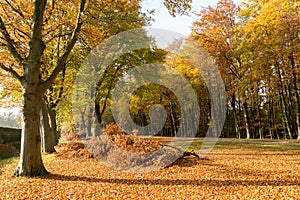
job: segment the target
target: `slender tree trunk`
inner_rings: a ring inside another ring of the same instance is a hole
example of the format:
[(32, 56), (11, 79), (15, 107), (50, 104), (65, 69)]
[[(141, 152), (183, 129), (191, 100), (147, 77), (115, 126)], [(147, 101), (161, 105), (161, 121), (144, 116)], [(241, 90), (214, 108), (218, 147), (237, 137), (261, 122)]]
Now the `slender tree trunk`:
[(292, 135), (290, 127), (290, 123), (288, 117), (286, 102), (283, 92), (283, 89), (281, 89), (280, 96), (281, 104), (283, 113), (284, 123), (286, 124), (286, 128), (288, 132), (288, 134), (290, 138), (291, 139), (292, 139)]
[(54, 144), (54, 146), (58, 144), (59, 142), (60, 137), (60, 133), (57, 129), (58, 127), (56, 119), (57, 119), (56, 115), (56, 111), (53, 109), (49, 109), (49, 114), (51, 129), (52, 134), (51, 132), (51, 134), (53, 138)]
[(259, 88), (257, 91), (257, 113), (258, 117), (257, 115), (258, 119), (257, 118), (258, 122), (258, 131), (260, 139), (263, 139), (264, 135), (263, 137), (263, 128), (261, 120), (261, 108), (260, 110), (261, 99), (259, 95)]
[(247, 107), (247, 103), (245, 103), (247, 102), (243, 103), (243, 108), (244, 118), (246, 129), (246, 135), (247, 135), (246, 139), (250, 139), (250, 131), (248, 119)]
[(300, 102), (299, 91), (297, 85), (297, 83), (295, 83), (295, 94), (296, 98), (295, 105), (295, 110), (296, 114), (295, 112), (296, 118), (296, 131), (297, 139), (300, 140)]
[(24, 97), (23, 117), (22, 134), (21, 141), (20, 160), (18, 165), (14, 173), (14, 176), (37, 176), (44, 175), (48, 173), (44, 167), (41, 155), (41, 147), (40, 124), (40, 114), (42, 103), (42, 96), (43, 96), (42, 92), (38, 92), (36, 88), (29, 85), (24, 88), (23, 99)]
[(92, 137), (92, 131), (93, 115), (93, 110), (91, 106), (88, 112), (87, 122), (86, 129), (87, 129), (86, 132), (86, 138), (90, 137), (91, 135)]
[(287, 105), (284, 94), (284, 85), (282, 81), (282, 76), (278, 65), (277, 67), (277, 73), (279, 78), (280, 90), (279, 88), (280, 98), (281, 107), (283, 114), (284, 122), (282, 123), (285, 123), (287, 131), (288, 131), (288, 136), (289, 134), (290, 139), (292, 139), (292, 135), (290, 127), (290, 124), (288, 118), (287, 108), (286, 104)]
[[(91, 135), (92, 137), (92, 126), (94, 121), (93, 118), (95, 115), (95, 111), (94, 113), (95, 104), (94, 107), (89, 102), (89, 106), (87, 119), (87, 123), (86, 138), (90, 137)], [(90, 97), (92, 100), (95, 94), (95, 90), (92, 86), (91, 91)]]
[(241, 136), (238, 122), (236, 107), (236, 99), (235, 94), (233, 94), (232, 99), (232, 105), (233, 109), (234, 121), (236, 134), (239, 140), (240, 138), (241, 140)]
[(268, 103), (269, 107), (268, 105), (269, 112), (268, 110), (269, 114), (269, 135), (271, 139), (273, 139), (274, 125), (273, 109), (273, 100), (270, 99)]
[(53, 127), (53, 123), (51, 118), (50, 115), (50, 108), (44, 103), (43, 103), (41, 111), (41, 128), (40, 126), (41, 134), (42, 148), (42, 152), (52, 153), (55, 152), (54, 146), (57, 144), (55, 144), (56, 134), (56, 127)]
[(292, 86), (289, 82), (289, 84), (285, 85), (285, 93), (287, 97), (287, 111), (285, 112), (289, 113), (287, 115), (289, 122), (291, 132), (292, 136), (292, 138), (290, 139), (296, 138), (296, 121), (295, 116), (296, 118), (296, 112), (293, 96), (295, 95), (292, 90)]
[[(174, 136), (176, 136), (176, 128), (175, 121), (174, 112), (172, 108), (173, 107), (171, 103), (172, 102), (169, 102), (170, 114), (169, 113), (170, 121), (170, 126), (172, 131), (171, 135)], [(168, 100), (171, 101), (171, 99)], [(184, 135), (179, 135), (182, 136)]]
[(293, 55), (292, 55), (288, 58), (290, 58), (291, 64), (293, 71), (292, 76), (293, 74), (293, 84), (295, 92), (295, 106), (296, 124), (296, 131), (297, 139), (300, 140), (300, 99), (299, 88), (300, 90), (299, 83), (299, 65), (297, 65), (295, 64), (295, 60)]
[(85, 134), (86, 132), (86, 127), (85, 116), (84, 118), (85, 114), (85, 111), (80, 113), (81, 115), (80, 130), (78, 131), (82, 132), (82, 130)]
[(297, 140), (300, 140), (300, 115), (299, 108), (300, 104), (298, 103), (300, 103), (298, 99), (297, 102), (298, 100), (296, 108), (297, 106), (298, 110), (299, 111), (295, 111), (298, 112), (296, 114), (297, 128)]
[(263, 137), (263, 128), (261, 122), (261, 117), (260, 110), (258, 107), (258, 130), (260, 139), (263, 139), (264, 135)]

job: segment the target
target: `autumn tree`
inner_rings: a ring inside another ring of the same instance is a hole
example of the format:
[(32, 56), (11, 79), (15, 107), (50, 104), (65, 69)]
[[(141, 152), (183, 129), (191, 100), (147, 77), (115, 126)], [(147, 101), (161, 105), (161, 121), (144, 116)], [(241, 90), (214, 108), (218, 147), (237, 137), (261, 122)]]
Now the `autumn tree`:
[[(46, 79), (43, 79), (41, 75), (42, 67), (44, 66), (43, 61), (44, 52), (47, 47), (45, 41), (51, 28), (44, 25), (51, 14), (54, 8), (51, 3), (44, 0), (36, 0), (32, 7), (28, 7), (31, 3), (3, 1), (1, 3), (2, 13), (0, 19), (1, 42), (4, 47), (2, 51), (7, 52), (8, 60), (1, 59), (2, 61), (0, 65), (2, 69), (9, 72), (21, 83), (23, 90), (23, 113), (22, 136), (20, 160), (14, 175), (17, 176), (36, 176), (46, 174), (47, 172), (43, 164), (41, 154), (40, 115), (41, 108), (43, 103), (43, 99), (45, 92), (51, 85), (59, 73), (64, 67), (69, 55), (75, 44), (83, 22), (82, 16), (86, 2), (83, 0), (79, 2), (78, 12), (72, 33), (70, 35), (68, 43), (64, 47), (64, 52), (57, 61), (55, 67)], [(21, 73), (16, 70), (19, 65), (21, 69)]]
[(262, 138), (266, 137), (275, 138), (299, 138), (299, 26), (299, 15), (297, 11), (299, 10), (299, 4), (295, 1), (279, 1), (275, 0), (267, 1), (263, 1), (251, 0), (241, 3), (240, 7), (236, 7), (232, 1), (222, 0), (214, 7), (208, 7), (203, 9), (199, 15), (199, 19), (193, 25), (193, 36), (216, 60), (223, 77), (229, 97), (230, 97), (229, 116), (233, 115), (236, 133), (238, 137), (241, 137), (240, 129), (244, 127), (247, 137)]
[[(281, 124), (280, 129), (287, 133), (289, 138), (299, 138), (299, 59), (299, 3), (296, 1), (279, 1), (275, 0), (267, 1), (254, 1), (250, 0), (241, 6), (240, 15), (243, 25), (241, 29), (243, 33), (243, 48), (247, 50), (248, 69), (250, 69), (246, 75), (248, 80), (252, 78), (252, 82), (257, 84), (252, 87), (255, 90), (263, 90), (264, 97), (264, 101), (258, 102), (261, 111), (265, 110), (266, 115), (270, 116), (270, 119), (267, 121), (271, 136), (274, 135), (274, 130), (278, 130), (278, 124)], [(274, 116), (277, 112), (281, 113), (280, 116)]]
[[(21, 83), (23, 91), (23, 117), (21, 151), (20, 160), (17, 168), (14, 174), (16, 176), (35, 176), (42, 175), (47, 173), (42, 161), (41, 152), (40, 119), (40, 112), (43, 104), (43, 100), (45, 93), (51, 86), (60, 72), (65, 66), (69, 58), (70, 54), (76, 43), (82, 26), (84, 22), (84, 13), (86, 4), (85, 0), (73, 2), (68, 1), (64, 3), (67, 9), (61, 9), (55, 6), (56, 1), (37, 0), (33, 2), (29, 1), (13, 1), (2, 0), (1, 5), (0, 30), (1, 54), (1, 60), (0, 67), (4, 70), (10, 73)], [(63, 53), (58, 56), (52, 64), (52, 68), (49, 69), (45, 63), (46, 53), (49, 46), (47, 42), (54, 38), (61, 36), (61, 30), (68, 30), (65, 34), (67, 38), (66, 42), (59, 47)], [(188, 0), (183, 4), (179, 1), (164, 1), (172, 14), (181, 13), (190, 5)], [(64, 23), (58, 23), (63, 19), (58, 16), (53, 17), (58, 10), (72, 13), (77, 12), (77, 14), (69, 16), (69, 20)], [(45, 66), (48, 70), (49, 74), (45, 76), (41, 76)], [(71, 27), (65, 26), (66, 23), (70, 23)], [(87, 15), (91, 13), (86, 12)]]
[[(87, 128), (87, 135), (90, 135), (91, 122), (92, 116), (96, 115), (96, 121), (94, 127), (96, 123), (96, 132), (99, 133), (99, 125), (104, 125), (111, 122), (112, 118), (110, 110), (111, 98), (111, 93), (118, 79), (123, 76), (125, 72), (129, 70), (133, 67), (142, 64), (154, 62), (159, 62), (164, 56), (164, 52), (156, 48), (152, 49), (148, 48), (148, 49), (137, 50), (129, 54), (129, 53), (116, 60), (109, 66), (100, 66), (105, 68), (102, 79), (97, 84), (95, 102), (94, 101), (95, 109), (91, 108), (91, 102), (83, 104), (82, 111), (87, 112), (86, 117), (87, 124), (83, 126)], [(99, 22), (104, 24), (100, 27), (106, 26), (104, 39), (120, 32), (136, 28), (140, 28), (150, 23), (150, 19), (146, 15), (140, 12), (140, 8), (139, 1), (131, 1), (128, 6), (124, 6), (123, 3), (111, 1), (111, 9), (115, 12), (106, 12), (104, 19)], [(191, 1), (186, 1), (182, 2), (176, 1), (165, 1), (164, 3), (169, 10), (170, 14), (174, 16), (178, 14), (186, 14), (189, 9)], [(104, 116), (109, 120), (103, 120)], [(101, 6), (97, 9), (103, 10)], [(95, 110), (95, 113), (91, 113), (92, 110)], [(154, 43), (149, 40), (149, 44)], [(83, 115), (80, 119), (84, 119)], [(155, 47), (155, 44), (151, 45)], [(124, 13), (124, 16), (121, 14)]]
[[(237, 15), (238, 9), (232, 0), (222, 0), (217, 3), (216, 7), (209, 6), (201, 10), (199, 16), (199, 20), (193, 23), (192, 32), (193, 30), (192, 36), (209, 54), (215, 58), (225, 84), (226, 89), (229, 97), (232, 111), (234, 116), (235, 130), (238, 137), (242, 137), (240, 133), (239, 112), (240, 108), (243, 108), (245, 129), (247, 138), (250, 138), (250, 128), (246, 98), (239, 98), (238, 94), (237, 86), (240, 82), (243, 76), (244, 72), (242, 56), (243, 54), (239, 47), (241, 39), (238, 35), (238, 30)], [(242, 94), (241, 97), (245, 97), (245, 94)]]

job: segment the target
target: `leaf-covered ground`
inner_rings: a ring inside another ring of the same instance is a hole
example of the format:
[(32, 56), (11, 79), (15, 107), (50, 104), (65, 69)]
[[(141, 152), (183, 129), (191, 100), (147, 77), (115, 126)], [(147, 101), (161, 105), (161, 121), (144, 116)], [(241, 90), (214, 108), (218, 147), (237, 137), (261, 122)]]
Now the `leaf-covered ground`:
[(280, 145), (271, 146), (256, 144), (252, 145), (248, 144), (224, 144), (220, 143), (205, 159), (199, 160), (191, 159), (174, 166), (145, 174), (132, 174), (115, 171), (93, 159), (81, 158), (73, 158), (57, 157), (53, 155), (44, 155), (44, 162), (46, 167), (51, 174), (47, 176), (38, 178), (12, 178), (11, 176), (17, 164), (18, 159), (12, 159), (1, 162), (0, 189), (0, 199), (300, 199), (300, 150), (299, 146), (288, 148), (280, 148)]

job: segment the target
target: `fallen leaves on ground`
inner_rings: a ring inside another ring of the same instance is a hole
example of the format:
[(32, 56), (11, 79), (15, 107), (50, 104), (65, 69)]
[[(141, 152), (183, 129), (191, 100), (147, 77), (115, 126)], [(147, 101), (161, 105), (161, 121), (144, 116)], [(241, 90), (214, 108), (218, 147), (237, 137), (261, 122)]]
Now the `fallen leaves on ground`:
[(113, 131), (114, 133), (110, 135), (108, 140), (106, 136), (101, 136), (81, 141), (74, 137), (70, 140), (69, 135), (65, 135), (60, 139), (60, 143), (55, 148), (57, 152), (53, 154), (58, 157), (71, 158), (94, 158), (101, 162), (105, 162), (109, 166), (117, 170), (129, 172), (144, 172), (156, 170), (165, 167), (170, 166), (173, 164), (185, 163), (185, 161), (191, 162), (183, 155), (187, 154), (192, 155), (192, 153), (183, 151), (183, 150), (168, 146), (163, 147), (159, 141), (153, 139), (143, 138), (131, 135), (126, 135), (116, 124), (111, 124), (105, 130)]
[(159, 141), (152, 139), (154, 138), (148, 138), (138, 137), (137, 134), (138, 134), (137, 130), (135, 130), (130, 134), (126, 134), (117, 124), (111, 123), (106, 126), (103, 130), (105, 138), (115, 146), (122, 149), (126, 150), (127, 152), (138, 153), (146, 153), (155, 151), (159, 150), (163, 148), (162, 143), (161, 145)]
[(5, 161), (1, 164), (0, 187), (0, 199), (299, 199), (300, 193), (300, 155), (298, 150), (282, 151), (284, 150), (263, 151), (259, 148), (257, 149), (242, 147), (244, 148), (232, 148), (228, 147), (216, 148), (204, 159), (191, 162), (182, 163), (165, 169), (142, 174), (136, 174), (120, 172), (107, 167), (94, 159), (82, 158), (74, 158), (58, 157), (50, 155), (44, 155), (44, 162), (46, 167), (51, 174), (43, 177), (35, 178), (28, 178), (24, 177), (12, 178), (11, 175), (17, 165), (17, 159), (10, 161)]
[(71, 158), (91, 158), (92, 156), (90, 152), (84, 148), (84, 144), (82, 142), (78, 141), (69, 141), (71, 142), (66, 142), (58, 144), (55, 148), (57, 152), (53, 153), (58, 157)]

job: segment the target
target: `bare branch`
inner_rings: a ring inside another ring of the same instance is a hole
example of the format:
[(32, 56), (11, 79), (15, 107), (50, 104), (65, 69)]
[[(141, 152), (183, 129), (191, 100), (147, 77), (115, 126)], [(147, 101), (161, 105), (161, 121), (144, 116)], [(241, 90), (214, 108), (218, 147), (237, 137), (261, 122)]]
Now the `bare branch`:
[(49, 12), (48, 18), (45, 19), (45, 24), (49, 23), (48, 22), (52, 17), (53, 11), (55, 8), (55, 2), (56, 4), (55, 0), (52, 0), (51, 3), (51, 8)]
[(52, 34), (52, 32), (56, 32), (59, 28), (60, 27), (67, 24), (66, 23), (66, 22), (58, 24), (57, 25), (53, 27), (54, 26), (50, 27), (53, 28), (49, 30), (42, 35), (46, 36)]
[(73, 34), (71, 31), (70, 33), (62, 34), (55, 34), (52, 38), (45, 42), (45, 44), (47, 44), (53, 40), (59, 37), (69, 36)]
[(6, 71), (10, 73), (17, 79), (22, 83), (23, 83), (24, 77), (19, 75), (12, 67), (7, 67), (2, 63), (0, 61), (0, 68), (1, 68)]
[(7, 30), (1, 16), (0, 17), (0, 30), (4, 38), (7, 43), (7, 45), (8, 49), (16, 60), (21, 64), (22, 64), (24, 59), (21, 56), (17, 51), (15, 47), (15, 42), (11, 39), (10, 35)]
[[(14, 12), (18, 14), (22, 19), (23, 17), (24, 23), (29, 27), (27, 28), (31, 29), (31, 23), (27, 20), (26, 20), (25, 16), (20, 8), (21, 7), (17, 7), (17, 8), (12, 5), (8, 0), (5, 0), (5, 1)], [(12, 12), (8, 11), (3, 7), (2, 8), (6, 14), (7, 15)]]
[(20, 29), (16, 27), (13, 28), (18, 31), (25, 36), (28, 36), (26, 37), (30, 38), (30, 34), (25, 32), (26, 31), (23, 31)]
[(84, 10), (84, 7), (86, 3), (86, 0), (81, 0), (76, 22), (76, 25), (71, 37), (71, 39), (65, 50), (64, 54), (60, 57), (55, 68), (52, 72), (48, 79), (41, 84), (41, 89), (44, 90), (50, 87), (52, 83), (53, 83), (60, 71), (64, 68), (67, 61), (69, 54), (70, 56), (71, 51), (75, 45), (76, 41), (77, 41), (80, 30), (83, 22), (82, 21), (82, 14)]

